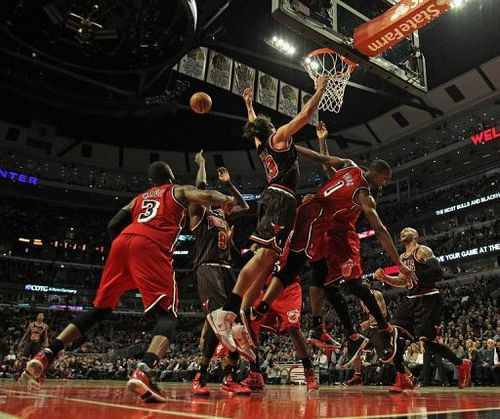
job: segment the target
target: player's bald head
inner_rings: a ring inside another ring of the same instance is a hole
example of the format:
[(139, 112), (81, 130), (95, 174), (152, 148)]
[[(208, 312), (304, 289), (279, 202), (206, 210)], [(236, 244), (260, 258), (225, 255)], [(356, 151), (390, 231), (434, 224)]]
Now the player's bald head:
[(156, 161), (151, 163), (148, 169), (148, 174), (151, 180), (154, 185), (159, 185), (173, 182), (175, 178), (173, 173), (169, 165), (162, 161)]
[(413, 240), (418, 241), (419, 237), (419, 234), (417, 230), (411, 227), (405, 227), (405, 228), (401, 230), (400, 235), (401, 241), (404, 242), (409, 242)]

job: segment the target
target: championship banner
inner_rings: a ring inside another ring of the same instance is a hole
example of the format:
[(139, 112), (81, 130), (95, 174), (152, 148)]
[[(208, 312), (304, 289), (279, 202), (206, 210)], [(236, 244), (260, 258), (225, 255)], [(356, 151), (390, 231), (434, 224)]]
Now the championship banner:
[(280, 91), (279, 98), (278, 111), (284, 114), (293, 118), (297, 114), (297, 110), (299, 98), (299, 89), (296, 88), (284, 82), (280, 81)]
[(374, 57), (379, 55), (407, 37), (420, 28), (426, 25), (447, 11), (451, 0), (402, 0), (380, 15), (354, 29), (354, 47), (367, 56)]
[(190, 51), (181, 59), (179, 63), (179, 67), (178, 72), (200, 80), (204, 80), (206, 66), (207, 54), (208, 50), (204, 47), (200, 47)]
[(239, 95), (242, 95), (243, 92), (247, 87), (254, 88), (255, 76), (256, 71), (255, 69), (235, 61), (234, 64), (234, 73), (232, 87), (232, 93)]
[(211, 50), (210, 55), (208, 71), (207, 76), (207, 82), (226, 90), (230, 90), (231, 84), (231, 76), (233, 61), (232, 59), (226, 56), (215, 51)]
[[(304, 91), (301, 91), (301, 104), (300, 109), (302, 110), (306, 103), (311, 99), (312, 95), (312, 94), (309, 93)], [(317, 109), (308, 123), (315, 126), (318, 124), (319, 120), (319, 112)]]
[(256, 100), (260, 104), (265, 106), (276, 110), (277, 102), (278, 79), (271, 76), (265, 73), (259, 71), (258, 76), (258, 80)]

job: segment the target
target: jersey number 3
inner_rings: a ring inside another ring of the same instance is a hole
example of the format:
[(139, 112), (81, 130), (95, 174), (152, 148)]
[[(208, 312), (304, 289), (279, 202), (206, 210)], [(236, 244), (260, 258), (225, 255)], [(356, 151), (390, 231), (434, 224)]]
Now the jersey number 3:
[(226, 233), (222, 231), (219, 231), (218, 236), (218, 247), (222, 250), (226, 250), (228, 245), (228, 238)]
[(150, 200), (144, 200), (142, 203), (142, 209), (145, 209), (145, 211), (139, 214), (137, 221), (141, 223), (146, 223), (153, 219), (157, 214), (158, 209), (160, 205), (160, 201)]

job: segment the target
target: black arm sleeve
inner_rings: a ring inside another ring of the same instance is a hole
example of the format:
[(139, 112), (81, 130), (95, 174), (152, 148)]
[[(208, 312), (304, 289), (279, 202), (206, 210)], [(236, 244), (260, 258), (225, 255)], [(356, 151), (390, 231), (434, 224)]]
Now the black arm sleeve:
[(426, 268), (419, 270), (418, 275), (418, 279), (422, 281), (429, 279), (434, 279), (435, 281), (439, 280), (442, 276), (442, 272), (441, 267), (439, 262), (436, 258), (432, 258), (426, 261)]
[(107, 228), (112, 242), (116, 238), (125, 227), (132, 222), (131, 215), (129, 211), (121, 209), (109, 222)]

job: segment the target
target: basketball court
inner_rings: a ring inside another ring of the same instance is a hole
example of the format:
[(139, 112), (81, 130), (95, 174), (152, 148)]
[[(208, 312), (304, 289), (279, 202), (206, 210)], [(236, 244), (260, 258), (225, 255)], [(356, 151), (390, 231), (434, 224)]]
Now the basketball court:
[(434, 418), (446, 418), (491, 419), (500, 417), (500, 389), (495, 387), (471, 388), (459, 391), (454, 387), (443, 388), (437, 387), (424, 388), (405, 394), (390, 394), (387, 387), (323, 387), (317, 392), (307, 393), (304, 386), (267, 386), (264, 391), (254, 393), (250, 396), (234, 396), (225, 394), (215, 386), (210, 386), (212, 393), (210, 397), (191, 397), (189, 384), (161, 384), (168, 392), (167, 404), (145, 404), (139, 401), (136, 396), (126, 390), (124, 382), (110, 381), (87, 381), (51, 380), (38, 392), (30, 392), (11, 381), (0, 381), (0, 418), (33, 418), (49, 417), (54, 419), (73, 418), (78, 419), (103, 417), (110, 418), (152, 418), (157, 417), (180, 418), (258, 418), (262, 419), (295, 418), (379, 418), (383, 417)]

